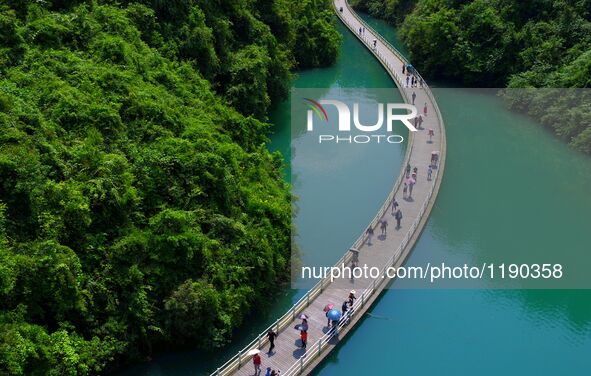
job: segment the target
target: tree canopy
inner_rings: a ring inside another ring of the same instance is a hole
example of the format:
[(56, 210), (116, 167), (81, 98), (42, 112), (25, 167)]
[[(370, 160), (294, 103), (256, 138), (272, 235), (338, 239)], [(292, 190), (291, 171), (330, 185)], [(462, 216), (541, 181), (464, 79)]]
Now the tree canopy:
[[(591, 1), (585, 0), (355, 0), (355, 6), (378, 17), (384, 18), (399, 27), (402, 38), (409, 50), (411, 59), (424, 76), (477, 87), (539, 88), (545, 87), (562, 88), (591, 88)], [(549, 111), (530, 112), (536, 119), (549, 126), (573, 146), (585, 152), (591, 152), (591, 125), (587, 122), (580, 123), (580, 117), (570, 117), (562, 121), (550, 124), (546, 121)], [(580, 109), (588, 108), (590, 102), (586, 101)], [(573, 132), (572, 121), (577, 122)], [(559, 108), (554, 105), (551, 111), (555, 111)], [(570, 108), (562, 107), (564, 113)]]
[[(287, 0), (224, 1), (192, 0), (91, 1), (73, 0), (34, 1), (6, 0), (0, 6), (0, 374), (29, 375), (82, 375), (108, 372), (124, 362), (142, 359), (161, 348), (188, 344), (207, 350), (226, 344), (237, 326), (288, 278), (291, 237), (291, 194), (282, 174), (283, 158), (266, 149), (268, 126), (264, 119), (271, 104), (286, 97), (293, 69), (325, 65), (334, 62), (340, 37), (335, 28), (328, 0), (310, 0), (294, 3)], [(298, 49), (309, 43), (315, 47)]]

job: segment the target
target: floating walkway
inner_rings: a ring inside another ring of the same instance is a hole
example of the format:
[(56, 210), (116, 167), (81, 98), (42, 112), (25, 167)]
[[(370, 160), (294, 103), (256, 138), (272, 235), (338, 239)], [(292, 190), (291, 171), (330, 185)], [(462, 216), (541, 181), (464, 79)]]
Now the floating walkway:
[[(322, 280), (305, 295), (269, 328), (263, 332), (241, 351), (215, 371), (213, 375), (255, 375), (251, 356), (246, 355), (250, 350), (261, 349), (262, 375), (267, 367), (281, 371), (281, 376), (304, 375), (309, 374), (338, 344), (359, 321), (391, 280), (384, 277), (386, 268), (403, 264), (420, 234), (429, 216), (442, 180), (446, 154), (446, 144), (444, 123), (433, 94), (420, 75), (414, 74), (423, 84), (417, 88), (406, 88), (406, 75), (402, 75), (402, 66), (409, 63), (400, 53), (360, 18), (349, 6), (346, 0), (332, 0), (335, 10), (340, 19), (363, 44), (370, 50), (389, 73), (407, 103), (412, 103), (412, 93), (416, 93), (415, 104), (421, 114), (426, 102), (428, 111), (420, 131), (409, 133), (406, 155), (401, 168), (401, 172), (393, 188), (369, 226), (374, 228), (375, 235), (371, 246), (367, 244), (364, 232), (351, 247), (359, 250), (358, 265), (377, 266), (381, 271), (381, 275), (373, 280)], [(351, 289), (355, 289), (357, 298), (348, 321), (341, 320), (336, 330), (329, 331), (323, 309), (327, 303), (333, 303), (338, 310)], [(412, 193), (413, 200), (403, 199), (401, 186), (405, 177), (405, 168), (408, 164), (419, 167), (418, 177)], [(300, 348), (299, 331), (293, 328), (301, 322), (299, 315), (305, 312), (310, 317), (306, 351)], [(391, 213), (390, 206), (394, 196), (400, 205), (403, 216), (401, 229), (395, 229), (395, 219)], [(273, 354), (266, 354), (269, 345), (266, 336), (268, 329), (272, 329), (279, 334), (275, 341), (275, 348)], [(431, 162), (431, 154), (435, 151), (439, 152), (438, 167), (433, 170), (432, 179), (427, 181), (427, 169)], [(334, 266), (351, 266), (353, 252), (347, 252)], [(380, 237), (379, 221), (385, 218), (389, 224), (386, 237)], [(430, 141), (427, 129), (433, 129), (434, 135)]]

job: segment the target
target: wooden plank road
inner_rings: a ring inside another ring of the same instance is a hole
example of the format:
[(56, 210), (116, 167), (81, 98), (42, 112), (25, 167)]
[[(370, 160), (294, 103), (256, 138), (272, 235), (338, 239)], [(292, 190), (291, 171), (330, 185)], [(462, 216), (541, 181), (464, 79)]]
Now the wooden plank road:
[[(275, 348), (273, 354), (267, 354), (268, 345), (264, 332), (235, 356), (215, 371), (212, 375), (255, 375), (251, 357), (246, 354), (250, 349), (261, 348), (263, 376), (267, 367), (282, 371), (281, 375), (307, 374), (320, 363), (359, 320), (390, 281), (384, 274), (385, 267), (402, 265), (412, 248), (428, 218), (442, 180), (446, 151), (446, 145), (444, 124), (436, 102), (428, 86), (412, 88), (406, 87), (406, 75), (402, 75), (402, 66), (409, 63), (391, 45), (361, 20), (344, 0), (333, 0), (333, 4), (340, 19), (376, 57), (393, 79), (406, 102), (412, 103), (412, 93), (416, 93), (415, 104), (421, 114), (426, 103), (428, 115), (423, 115), (424, 122), (421, 130), (409, 133), (406, 155), (398, 178), (392, 190), (374, 219), (369, 225), (374, 228), (375, 233), (372, 246), (368, 244), (363, 233), (353, 246), (359, 250), (359, 266), (377, 267), (382, 271), (376, 279), (367, 278), (354, 280), (344, 278), (333, 281), (322, 280), (271, 327), (280, 334), (275, 341)], [(356, 290), (357, 297), (352, 314), (340, 322), (337, 330), (329, 331), (323, 309), (326, 304), (333, 303), (338, 310), (352, 288)], [(412, 199), (403, 199), (400, 189), (407, 163), (418, 168), (418, 177), (412, 193)], [(299, 331), (295, 327), (302, 321), (297, 318), (304, 311), (309, 317), (308, 344), (305, 350), (300, 347)], [(397, 199), (403, 214), (401, 229), (395, 229), (395, 222), (390, 206), (393, 196)], [(432, 176), (432, 180), (427, 180), (427, 171), (433, 151), (439, 151), (439, 163)], [(334, 266), (350, 265), (352, 254), (348, 251)], [(387, 220), (389, 224), (386, 236), (380, 236), (379, 220)], [(430, 141), (427, 129), (434, 130), (434, 135)], [(416, 78), (422, 79), (416, 72)]]

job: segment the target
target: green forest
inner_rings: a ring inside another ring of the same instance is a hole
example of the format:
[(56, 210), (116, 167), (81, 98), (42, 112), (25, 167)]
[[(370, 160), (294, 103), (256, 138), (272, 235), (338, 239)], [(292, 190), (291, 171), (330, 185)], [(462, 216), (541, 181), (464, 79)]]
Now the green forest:
[(107, 373), (126, 363), (142, 360), (164, 348), (188, 346), (211, 350), (226, 344), (248, 315), (265, 308), (265, 301), (289, 276), (291, 233), (291, 193), (283, 178), (283, 158), (266, 150), (267, 135), (271, 130), (266, 118), (269, 107), (287, 96), (294, 70), (329, 65), (335, 61), (341, 40), (329, 0), (173, 0), (91, 0), (3, 0), (0, 4), (0, 375), (79, 375)]
[[(429, 78), (474, 87), (543, 88), (591, 88), (591, 0), (352, 0), (356, 8), (386, 20), (398, 28), (402, 39), (409, 50), (411, 59), (422, 74)], [(524, 99), (521, 92), (508, 90), (506, 96), (511, 107), (519, 110), (523, 110), (548, 127), (574, 147), (586, 153), (591, 153), (591, 96), (586, 92), (567, 91), (568, 100), (549, 101), (548, 97), (561, 96), (560, 92), (533, 91)], [(555, 115), (559, 112), (567, 115), (561, 119)]]

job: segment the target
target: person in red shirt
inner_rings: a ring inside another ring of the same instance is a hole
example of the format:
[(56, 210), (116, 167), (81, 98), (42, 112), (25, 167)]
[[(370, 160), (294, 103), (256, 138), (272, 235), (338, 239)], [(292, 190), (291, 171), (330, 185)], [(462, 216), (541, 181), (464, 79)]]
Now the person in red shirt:
[(255, 354), (253, 358), (253, 362), (255, 370), (255, 375), (260, 375), (261, 371), (261, 356), (260, 358), (259, 354)]
[(303, 330), (300, 333), (301, 340), (302, 344), (302, 348), (304, 349), (306, 348), (307, 340), (307, 331)]

